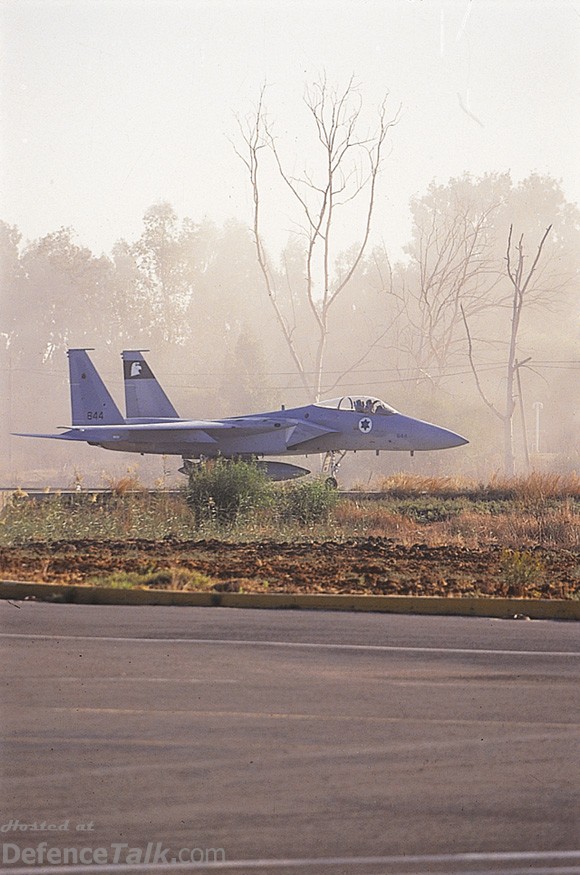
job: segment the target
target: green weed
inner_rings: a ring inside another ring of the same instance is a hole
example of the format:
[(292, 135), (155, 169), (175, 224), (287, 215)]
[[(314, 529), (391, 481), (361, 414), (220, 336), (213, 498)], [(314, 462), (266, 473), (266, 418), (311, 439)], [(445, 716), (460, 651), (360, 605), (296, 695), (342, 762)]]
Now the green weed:
[(277, 504), (280, 517), (283, 522), (296, 522), (310, 526), (314, 524), (328, 521), (337, 505), (339, 499), (335, 490), (329, 489), (323, 480), (314, 480), (291, 484), (279, 493)]
[(212, 589), (217, 581), (202, 573), (194, 570), (173, 567), (149, 572), (133, 572), (117, 571), (87, 579), (91, 586), (122, 589), (145, 588), (167, 590), (202, 591)]
[(524, 551), (506, 549), (501, 552), (500, 565), (502, 579), (506, 586), (506, 596), (511, 597), (521, 597), (532, 586), (540, 587), (546, 577), (546, 569), (542, 560), (531, 553)]

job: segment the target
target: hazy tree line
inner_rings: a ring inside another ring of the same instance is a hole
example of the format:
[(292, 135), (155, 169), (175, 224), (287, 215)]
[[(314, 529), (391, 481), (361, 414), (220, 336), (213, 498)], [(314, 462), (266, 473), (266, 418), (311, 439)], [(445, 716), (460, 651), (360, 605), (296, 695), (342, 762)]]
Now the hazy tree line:
[[(281, 253), (271, 251), (256, 221), (253, 227), (233, 219), (221, 225), (178, 216), (169, 203), (156, 203), (146, 211), (138, 240), (119, 240), (111, 253), (98, 255), (78, 241), (72, 228), (61, 228), (36, 240), (24, 242), (18, 228), (0, 221), (0, 323), (2, 475), (26, 477), (26, 468), (59, 469), (68, 457), (59, 444), (8, 439), (10, 430), (50, 430), (69, 421), (65, 350), (69, 347), (95, 347), (94, 359), (119, 401), (122, 396), (119, 352), (125, 348), (150, 348), (150, 361), (182, 415), (205, 417), (242, 413), (360, 391), (375, 395), (404, 410), (461, 431), (472, 440), (466, 451), (429, 456), (429, 470), (485, 476), (512, 466), (505, 437), (511, 428), (517, 470), (523, 470), (536, 448), (533, 402), (542, 402), (540, 453), (560, 469), (577, 466), (578, 344), (578, 263), (580, 216), (576, 207), (567, 203), (557, 180), (535, 174), (515, 184), (507, 172), (476, 178), (466, 174), (445, 184), (434, 184), (411, 202), (411, 232), (404, 256), (394, 263), (383, 245), (372, 244), (364, 216), (349, 249), (323, 255), (324, 287), (314, 285), (313, 235), (291, 235)], [(80, 455), (97, 471), (119, 460), (95, 448)], [(324, 245), (324, 220), (306, 208), (307, 223)], [(319, 96), (312, 96), (313, 112), (324, 112)], [(401, 464), (399, 453), (380, 466)]]

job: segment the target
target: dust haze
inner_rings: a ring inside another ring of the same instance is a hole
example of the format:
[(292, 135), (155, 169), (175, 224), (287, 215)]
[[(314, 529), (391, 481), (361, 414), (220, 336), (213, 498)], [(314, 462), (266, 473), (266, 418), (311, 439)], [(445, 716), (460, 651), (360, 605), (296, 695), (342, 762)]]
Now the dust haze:
[(66, 348), (86, 347), (122, 410), (122, 349), (149, 349), (148, 359), (181, 416), (208, 418), (270, 410), (353, 393), (372, 394), (409, 415), (438, 423), (470, 438), (469, 447), (438, 453), (351, 454), (343, 464), (342, 482), (368, 484), (396, 470), (486, 480), (498, 474), (578, 470), (579, 336), (578, 256), (580, 247), (577, 102), (580, 7), (574, 2), (496, 4), (482, 0), (395, 0), (389, 3), (267, 2), (120, 2), (5, 0), (1, 4), (3, 112), (0, 235), (0, 485), (101, 485), (129, 468), (146, 482), (179, 482), (180, 458), (150, 458), (10, 436), (15, 431), (49, 432), (70, 422)]

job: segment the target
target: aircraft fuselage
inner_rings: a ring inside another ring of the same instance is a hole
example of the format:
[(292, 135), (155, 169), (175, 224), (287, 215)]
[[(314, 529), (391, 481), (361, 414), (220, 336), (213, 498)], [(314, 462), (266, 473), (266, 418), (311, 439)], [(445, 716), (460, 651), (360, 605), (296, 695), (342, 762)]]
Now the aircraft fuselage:
[[(337, 451), (427, 451), (459, 446), (467, 442), (464, 438), (442, 427), (398, 413), (386, 415), (357, 413), (349, 410), (330, 410), (318, 405), (309, 405), (301, 408), (220, 420), (224, 428), (212, 433), (212, 440), (199, 440), (201, 423), (196, 422), (188, 432), (186, 420), (180, 420), (180, 431), (154, 434), (144, 431), (130, 436), (124, 429), (104, 426), (82, 428), (84, 440), (107, 449), (130, 452), (181, 455), (187, 458), (214, 457), (233, 457), (246, 455), (267, 456), (301, 455)], [(135, 429), (138, 423), (131, 423)]]
[(95, 368), (86, 350), (77, 349), (69, 351), (72, 427), (60, 434), (26, 435), (70, 441), (81, 441), (110, 450), (144, 454), (178, 455), (185, 459), (287, 456), (354, 451), (428, 451), (460, 446), (467, 443), (466, 439), (449, 430), (400, 413), (379, 399), (359, 394), (294, 408), (213, 420), (197, 420), (180, 418), (139, 350), (123, 351), (123, 360), (127, 413), (123, 416)]

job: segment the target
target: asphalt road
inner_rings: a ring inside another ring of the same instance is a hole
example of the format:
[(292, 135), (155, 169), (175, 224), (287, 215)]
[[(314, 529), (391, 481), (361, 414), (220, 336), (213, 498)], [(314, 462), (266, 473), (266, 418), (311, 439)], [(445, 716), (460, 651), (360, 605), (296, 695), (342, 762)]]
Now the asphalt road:
[[(0, 606), (2, 787), (1, 837), (5, 864), (17, 871), (57, 873), (57, 849), (106, 849), (94, 862), (109, 864), (100, 869), (80, 864), (65, 871), (162, 872), (173, 858), (182, 860), (181, 870), (364, 875), (426, 873), (580, 873), (579, 722), (580, 628), (578, 624), (480, 619), (186, 608), (128, 608), (3, 602)], [(54, 853), (48, 866), (38, 846), (43, 840)]]

